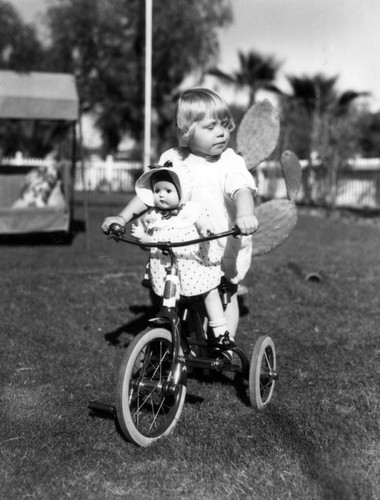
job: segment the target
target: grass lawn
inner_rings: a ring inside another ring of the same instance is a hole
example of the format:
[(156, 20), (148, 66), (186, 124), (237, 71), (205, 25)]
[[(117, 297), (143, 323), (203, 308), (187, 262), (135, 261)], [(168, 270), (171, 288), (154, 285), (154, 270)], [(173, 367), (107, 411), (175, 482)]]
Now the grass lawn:
[[(238, 338), (239, 344), (251, 354), (257, 336), (270, 333), (277, 347), (280, 376), (271, 405), (262, 412), (253, 410), (231, 385), (222, 381), (189, 379), (188, 394), (183, 414), (172, 435), (143, 450), (123, 440), (111, 418), (90, 417), (86, 404), (92, 399), (113, 402), (116, 372), (126, 344), (141, 327), (149, 300), (147, 291), (139, 286), (147, 254), (105, 238), (98, 227), (105, 216), (119, 209), (115, 199), (109, 196), (104, 203), (90, 204), (91, 249), (87, 249), (85, 233), (79, 231), (71, 245), (12, 244), (11, 240), (0, 245), (0, 349), (1, 355), (0, 494), (3, 499), (241, 499), (310, 499), (363, 500), (380, 498), (380, 396), (379, 373), (380, 354), (379, 331), (380, 307), (380, 227), (355, 220), (302, 213), (291, 238), (279, 250), (255, 259), (246, 283), (250, 290), (245, 302), (250, 314), (242, 315)], [(304, 280), (309, 272), (321, 272), (322, 282)], [(75, 217), (84, 220), (79, 206)]]

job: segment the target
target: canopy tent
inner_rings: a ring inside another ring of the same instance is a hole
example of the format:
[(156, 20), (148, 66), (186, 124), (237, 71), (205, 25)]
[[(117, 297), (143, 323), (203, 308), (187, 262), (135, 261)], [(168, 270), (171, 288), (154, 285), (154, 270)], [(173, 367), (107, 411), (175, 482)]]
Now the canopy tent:
[[(66, 121), (72, 124), (73, 135), (72, 146), (72, 156), (70, 161), (61, 161), (57, 163), (55, 183), (50, 185), (51, 190), (43, 201), (25, 197), (37, 191), (35, 183), (45, 183), (47, 175), (52, 175), (42, 165), (36, 168), (35, 164), (18, 166), (0, 163), (0, 234), (14, 234), (40, 232), (70, 231), (73, 207), (73, 186), (75, 171), (76, 124), (80, 122), (79, 98), (74, 75), (69, 74), (36, 72), (20, 73), (12, 71), (0, 71), (0, 120)], [(86, 218), (87, 223), (87, 210), (85, 206)]]
[(17, 73), (13, 71), (0, 71), (0, 119), (20, 119), (77, 121), (79, 118), (79, 101), (74, 76), (69, 74), (33, 72), (27, 73)]

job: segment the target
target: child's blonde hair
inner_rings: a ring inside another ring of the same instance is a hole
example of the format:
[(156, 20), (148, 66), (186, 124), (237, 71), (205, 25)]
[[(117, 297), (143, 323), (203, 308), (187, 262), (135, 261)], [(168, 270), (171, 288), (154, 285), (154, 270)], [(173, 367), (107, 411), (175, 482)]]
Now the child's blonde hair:
[(187, 146), (188, 142), (191, 137), (195, 123), (209, 116), (222, 121), (227, 121), (228, 129), (231, 131), (236, 127), (230, 110), (224, 99), (218, 93), (206, 88), (193, 88), (182, 93), (177, 103), (176, 110), (176, 131), (180, 146)]

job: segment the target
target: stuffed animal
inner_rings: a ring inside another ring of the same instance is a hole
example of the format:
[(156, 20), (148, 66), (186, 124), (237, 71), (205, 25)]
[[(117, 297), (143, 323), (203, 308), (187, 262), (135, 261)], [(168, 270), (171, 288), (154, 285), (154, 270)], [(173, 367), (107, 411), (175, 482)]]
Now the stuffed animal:
[(57, 182), (57, 170), (53, 167), (49, 167), (47, 168), (40, 168), (32, 170), (25, 178), (25, 180), (19, 196), (13, 204), (12, 208), (40, 207), (44, 207), (47, 206), (50, 195)]

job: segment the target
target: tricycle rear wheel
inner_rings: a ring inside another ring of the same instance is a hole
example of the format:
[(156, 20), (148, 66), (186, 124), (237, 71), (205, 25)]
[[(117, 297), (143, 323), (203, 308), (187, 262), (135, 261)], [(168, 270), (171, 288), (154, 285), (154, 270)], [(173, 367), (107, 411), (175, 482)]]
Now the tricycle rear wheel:
[(270, 401), (272, 397), (276, 380), (278, 377), (276, 369), (277, 367), (275, 346), (270, 336), (260, 336), (256, 343), (251, 359), (249, 374), (249, 392), (251, 405), (258, 409), (264, 408)]

